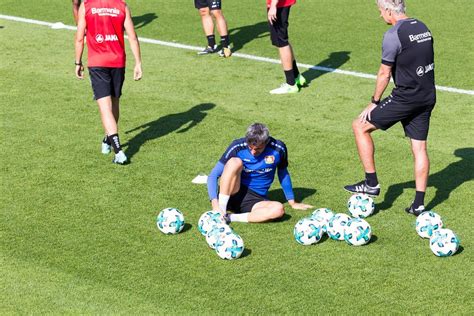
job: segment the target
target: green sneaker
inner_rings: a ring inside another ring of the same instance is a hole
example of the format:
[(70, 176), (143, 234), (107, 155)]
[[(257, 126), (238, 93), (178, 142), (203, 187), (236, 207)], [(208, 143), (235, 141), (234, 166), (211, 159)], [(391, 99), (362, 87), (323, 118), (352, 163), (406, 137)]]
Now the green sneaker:
[(280, 87), (270, 91), (270, 94), (285, 94), (298, 93), (299, 91), (297, 84), (293, 85), (293, 86), (286, 83), (283, 83)]
[(305, 86), (307, 83), (306, 79), (305, 78), (305, 77), (300, 74), (299, 74), (295, 80), (297, 86), (300, 87)]

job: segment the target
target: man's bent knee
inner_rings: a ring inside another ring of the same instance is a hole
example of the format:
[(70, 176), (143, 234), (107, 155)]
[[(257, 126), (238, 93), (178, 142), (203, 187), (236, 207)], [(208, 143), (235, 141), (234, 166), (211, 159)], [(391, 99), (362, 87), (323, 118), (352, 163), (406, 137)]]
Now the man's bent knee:
[(239, 158), (234, 157), (230, 159), (229, 159), (225, 165), (225, 169), (237, 170), (241, 170), (243, 167), (243, 161)]
[(283, 217), (285, 213), (283, 205), (279, 202), (273, 202), (273, 203), (269, 211), (269, 216), (270, 214), (271, 219), (277, 219)]

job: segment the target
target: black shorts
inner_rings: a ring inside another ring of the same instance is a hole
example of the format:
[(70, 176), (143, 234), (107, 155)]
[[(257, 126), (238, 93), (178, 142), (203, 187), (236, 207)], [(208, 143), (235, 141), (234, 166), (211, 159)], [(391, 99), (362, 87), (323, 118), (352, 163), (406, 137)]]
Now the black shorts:
[(125, 76), (125, 68), (118, 68), (96, 67), (90, 67), (89, 70), (90, 78), (94, 95), (95, 100), (110, 96), (118, 98), (122, 95), (122, 87), (124, 82)]
[(277, 47), (285, 47), (289, 45), (288, 36), (289, 15), (291, 6), (286, 7), (277, 8), (277, 19), (271, 24), (268, 22), (272, 44)]
[(398, 122), (402, 123), (406, 136), (412, 139), (423, 141), (427, 139), (429, 128), (430, 118), (434, 105), (410, 104), (403, 104), (395, 102), (390, 96), (381, 101), (379, 105), (371, 112), (371, 119), (368, 121), (379, 129), (386, 130)]
[(221, 0), (194, 0), (195, 6), (196, 9), (207, 8), (208, 8), (211, 10), (221, 10)]
[(247, 187), (241, 184), (239, 191), (235, 194), (230, 196), (227, 208), (229, 210), (231, 210), (237, 213), (245, 213), (250, 212), (255, 204), (262, 201), (268, 201), (265, 197), (260, 195)]

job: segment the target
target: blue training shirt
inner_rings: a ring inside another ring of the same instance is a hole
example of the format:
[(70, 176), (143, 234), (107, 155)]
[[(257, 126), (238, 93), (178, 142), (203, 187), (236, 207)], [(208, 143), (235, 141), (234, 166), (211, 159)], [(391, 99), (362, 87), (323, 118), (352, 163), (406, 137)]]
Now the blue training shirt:
[(275, 176), (276, 172), (278, 168), (278, 176), (287, 200), (292, 200), (294, 197), (290, 176), (287, 169), (288, 165), (288, 154), (286, 145), (281, 141), (271, 137), (263, 152), (257, 156), (252, 155), (244, 138), (237, 139), (232, 142), (220, 159), (212, 171), (208, 178), (208, 192), (210, 200), (217, 198), (217, 180), (222, 173), (225, 165), (229, 159), (236, 157), (242, 160), (243, 164), (243, 168), (241, 176), (241, 184), (249, 188), (262, 196), (266, 196)]

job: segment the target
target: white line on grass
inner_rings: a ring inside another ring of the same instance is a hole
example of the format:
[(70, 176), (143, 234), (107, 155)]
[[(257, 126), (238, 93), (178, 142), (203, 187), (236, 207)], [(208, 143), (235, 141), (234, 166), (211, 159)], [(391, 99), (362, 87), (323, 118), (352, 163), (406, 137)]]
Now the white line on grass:
[[(376, 79), (376, 75), (367, 74), (359, 72), (349, 71), (307, 64), (298, 63), (298, 67), (309, 69), (325, 72), (330, 72), (340, 74), (369, 79)], [(65, 25), (59, 22), (57, 23), (53, 23), (6, 15), (0, 14), (0, 19), (39, 25), (46, 26), (56, 29), (76, 30), (76, 26), (71, 26)], [(163, 46), (196, 51), (200, 51), (202, 48), (200, 47), (152, 39), (139, 37), (140, 42), (155, 44)], [(280, 64), (280, 60), (240, 53), (234, 53), (233, 56), (251, 60), (265, 62), (269, 63)], [(469, 90), (440, 86), (436, 85), (437, 90), (461, 94), (474, 95), (474, 90)]]

